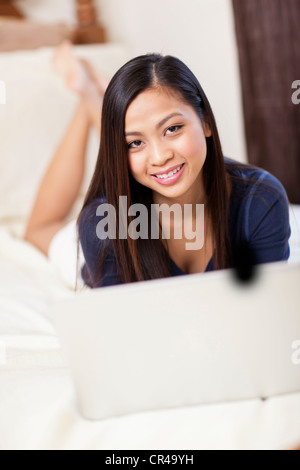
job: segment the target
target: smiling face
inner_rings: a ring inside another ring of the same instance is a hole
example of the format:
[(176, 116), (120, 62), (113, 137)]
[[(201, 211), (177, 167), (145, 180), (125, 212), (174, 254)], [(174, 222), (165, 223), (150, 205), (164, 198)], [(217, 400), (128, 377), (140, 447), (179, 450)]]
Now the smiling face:
[(202, 169), (207, 155), (206, 137), (210, 136), (211, 132), (207, 125), (199, 118), (193, 107), (185, 103), (177, 94), (163, 88), (149, 89), (143, 92), (130, 104), (125, 117), (125, 134), (128, 147), (128, 154), (130, 171), (135, 180), (153, 191), (153, 200), (157, 203), (203, 203), (205, 198), (202, 177)]

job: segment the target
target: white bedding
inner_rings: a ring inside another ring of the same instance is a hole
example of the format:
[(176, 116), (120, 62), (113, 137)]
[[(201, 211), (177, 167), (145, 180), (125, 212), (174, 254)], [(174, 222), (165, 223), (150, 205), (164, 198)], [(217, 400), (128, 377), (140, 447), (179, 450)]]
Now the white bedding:
[[(0, 139), (1, 143), (0, 164), (0, 390), (0, 449), (240, 449), (265, 449), (288, 448), (300, 443), (300, 394), (279, 397), (263, 402), (258, 400), (138, 414), (96, 422), (85, 421), (78, 415), (72, 384), (49, 313), (49, 307), (53, 301), (73, 294), (56, 269), (41, 253), (20, 239), (41, 177), (72, 113), (76, 100), (65, 91), (62, 84), (51, 72), (49, 62), (52, 51), (44, 50), (0, 55), (0, 79), (5, 80), (7, 87), (7, 105), (0, 107)], [(125, 61), (126, 52), (121, 48), (108, 45), (103, 47), (79, 48), (79, 53), (92, 60), (110, 74)], [(292, 241), (293, 261), (300, 260), (300, 238), (298, 230), (298, 238)], [(95, 141), (90, 150), (90, 169), (96, 156)], [(46, 98), (51, 96), (51, 106)], [(87, 182), (91, 174), (87, 170)], [(17, 127), (18, 139), (14, 138)], [(294, 217), (291, 223), (296, 227)]]
[(300, 443), (300, 394), (277, 397), (264, 402), (257, 400), (136, 414), (97, 422), (84, 421), (78, 413), (73, 389), (67, 366), (61, 352), (59, 343), (47, 310), (52, 301), (74, 294), (62, 281), (60, 275), (44, 256), (33, 247), (12, 235), (12, 228), (1, 226), (0, 233), (0, 342), (6, 345), (6, 364), (0, 365), (0, 449), (7, 449), (175, 449), (268, 449), (289, 448)]

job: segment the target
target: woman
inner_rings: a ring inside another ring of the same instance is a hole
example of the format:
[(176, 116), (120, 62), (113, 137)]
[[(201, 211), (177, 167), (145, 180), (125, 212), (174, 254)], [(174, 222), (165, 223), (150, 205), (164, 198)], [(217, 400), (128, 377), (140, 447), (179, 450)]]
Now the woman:
[[(181, 61), (173, 57), (150, 54), (133, 59), (122, 67), (112, 79), (104, 95), (102, 114), (101, 145), (95, 171), (78, 220), (79, 237), (85, 260), (81, 275), (89, 287), (98, 287), (232, 267), (238, 259), (250, 265), (288, 259), (289, 253), (288, 239), (290, 235), (288, 202), (285, 190), (277, 179), (265, 171), (224, 158), (214, 117), (208, 101), (197, 79)], [(162, 219), (158, 218), (160, 237), (152, 237), (150, 217), (146, 236), (138, 238), (129, 236), (130, 210), (136, 204), (144, 205), (150, 213), (152, 205), (168, 207), (176, 204), (183, 208), (187, 205), (191, 206), (190, 223), (197, 228), (198, 207), (204, 205), (204, 242), (200, 249), (186, 250), (188, 239), (184, 234), (180, 239), (174, 235), (178, 220), (175, 216), (169, 220), (169, 237), (163, 237)], [(62, 209), (47, 213), (46, 201), (41, 197), (45, 180), (38, 196), (40, 211), (44, 213), (44, 220), (40, 227), (52, 226), (43, 248), (46, 253), (54, 236), (59, 230), (77, 194), (83, 171), (82, 164), (69, 161), (70, 171), (76, 174)], [(107, 215), (100, 207), (115, 207), (115, 237), (109, 237), (101, 225)], [(41, 245), (34, 214), (28, 226), (26, 238), (37, 246)], [(78, 144), (69, 144), (80, 148), (81, 154), (86, 143), (86, 132), (75, 134), (77, 129), (71, 129)], [(53, 176), (44, 192), (44, 196), (58, 190), (50, 187)], [(121, 195), (125, 199), (127, 207), (119, 205)], [(59, 163), (57, 159), (55, 169), (60, 174)], [(66, 185), (63, 179), (54, 185)], [(78, 111), (78, 120), (83, 119)], [(36, 207), (32, 214), (39, 213)]]

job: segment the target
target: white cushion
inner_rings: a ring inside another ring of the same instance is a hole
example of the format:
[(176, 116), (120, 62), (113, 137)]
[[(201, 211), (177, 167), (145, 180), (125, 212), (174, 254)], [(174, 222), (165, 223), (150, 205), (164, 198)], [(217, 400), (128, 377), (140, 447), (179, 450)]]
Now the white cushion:
[[(0, 54), (0, 80), (4, 81), (6, 86), (6, 104), (0, 104), (0, 140), (1, 144), (0, 163), (0, 223), (4, 219), (17, 219), (25, 220), (29, 214), (42, 177), (71, 119), (78, 102), (78, 98), (76, 94), (68, 90), (59, 76), (52, 70), (51, 59), (54, 49), (50, 48), (42, 48), (34, 51), (14, 52)], [(87, 59), (110, 77), (128, 60), (128, 53), (123, 46), (110, 44), (75, 47), (76, 54)], [(98, 152), (99, 139), (96, 132), (91, 134), (87, 157), (87, 170), (82, 192), (86, 189), (92, 173)]]

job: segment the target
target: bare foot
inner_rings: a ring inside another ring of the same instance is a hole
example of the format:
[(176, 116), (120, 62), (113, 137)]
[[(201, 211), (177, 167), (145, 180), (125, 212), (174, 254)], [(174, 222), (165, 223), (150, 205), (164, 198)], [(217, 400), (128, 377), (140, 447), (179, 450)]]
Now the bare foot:
[(72, 45), (69, 41), (65, 41), (57, 48), (52, 61), (53, 66), (57, 73), (63, 77), (68, 88), (78, 93), (86, 104), (87, 109), (92, 123), (100, 132), (101, 122), (101, 114), (103, 97), (109, 81), (107, 78), (95, 70), (90, 63), (85, 60), (76, 57), (72, 49)]
[(81, 63), (85, 67), (86, 71), (97, 86), (99, 90), (100, 94), (104, 95), (110, 81), (108, 77), (102, 74), (95, 69), (88, 61), (84, 59), (80, 59)]

